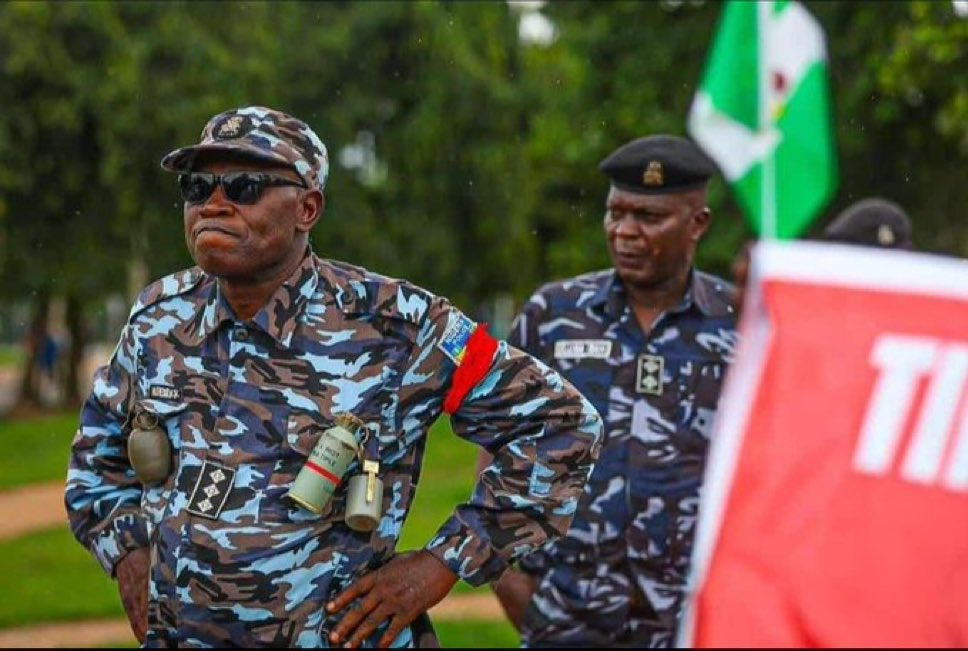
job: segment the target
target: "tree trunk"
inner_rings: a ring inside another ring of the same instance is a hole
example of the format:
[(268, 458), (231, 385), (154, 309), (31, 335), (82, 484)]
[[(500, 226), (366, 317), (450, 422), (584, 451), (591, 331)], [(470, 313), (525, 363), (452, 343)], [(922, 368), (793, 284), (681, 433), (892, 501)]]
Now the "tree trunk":
[(65, 319), (70, 341), (65, 368), (62, 378), (62, 389), (61, 393), (63, 406), (70, 408), (77, 408), (81, 405), (80, 378), (87, 343), (82, 310), (82, 301), (76, 296), (72, 295), (67, 297), (65, 313)]
[(33, 307), (33, 313), (25, 341), (25, 354), (23, 362), (19, 394), (11, 410), (12, 413), (33, 412), (42, 407), (39, 382), (38, 363), (42, 350), (43, 341), (48, 329), (48, 320), (50, 301), (50, 294), (45, 291), (41, 291), (36, 294), (36, 298)]

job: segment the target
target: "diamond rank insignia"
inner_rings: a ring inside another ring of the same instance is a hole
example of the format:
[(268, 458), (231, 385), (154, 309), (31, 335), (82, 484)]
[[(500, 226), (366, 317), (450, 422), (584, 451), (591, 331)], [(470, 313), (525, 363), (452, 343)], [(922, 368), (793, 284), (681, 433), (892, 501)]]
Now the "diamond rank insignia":
[(636, 384), (636, 392), (655, 395), (661, 395), (663, 390), (662, 383), (662, 378), (664, 363), (664, 357), (656, 355), (643, 354), (638, 357)]
[(188, 503), (187, 511), (193, 514), (212, 519), (217, 519), (231, 491), (235, 474), (235, 470), (222, 466), (206, 460), (201, 469)]

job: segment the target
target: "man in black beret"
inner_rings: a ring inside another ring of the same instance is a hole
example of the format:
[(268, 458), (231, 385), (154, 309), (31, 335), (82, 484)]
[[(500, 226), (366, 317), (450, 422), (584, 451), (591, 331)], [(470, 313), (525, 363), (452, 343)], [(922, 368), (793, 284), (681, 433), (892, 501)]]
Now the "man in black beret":
[(836, 216), (824, 231), (824, 239), (829, 241), (887, 248), (912, 249), (912, 222), (903, 208), (894, 202), (878, 197), (871, 197), (853, 203)]
[[(871, 197), (854, 202), (835, 216), (823, 231), (822, 240), (831, 242), (863, 246), (909, 250), (913, 250), (912, 225), (910, 218), (904, 209), (895, 202), (877, 197)], [(748, 278), (752, 241), (748, 241), (734, 260), (732, 267), (732, 277), (736, 290), (734, 303), (738, 310), (742, 308)]]
[[(557, 542), (526, 556), (494, 588), (526, 646), (671, 646), (674, 642), (687, 578), (708, 438), (726, 368), (736, 345), (736, 322), (729, 283), (693, 268), (695, 250), (712, 217), (706, 203), (707, 184), (716, 169), (691, 141), (671, 135), (654, 135), (623, 144), (598, 166), (610, 182), (603, 221), (605, 240), (614, 267), (543, 285), (526, 303), (512, 325), (508, 341), (549, 364), (570, 380), (593, 404), (606, 422), (605, 442), (567, 534)], [(489, 457), (481, 456), (479, 467), (488, 473)]]

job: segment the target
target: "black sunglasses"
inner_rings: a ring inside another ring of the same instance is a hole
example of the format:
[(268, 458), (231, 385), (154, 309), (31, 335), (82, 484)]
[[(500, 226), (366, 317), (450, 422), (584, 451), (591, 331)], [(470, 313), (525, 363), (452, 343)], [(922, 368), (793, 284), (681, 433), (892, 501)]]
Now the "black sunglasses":
[(272, 186), (291, 186), (307, 188), (305, 183), (267, 173), (239, 171), (220, 175), (206, 172), (195, 172), (180, 174), (178, 178), (179, 187), (184, 201), (191, 204), (201, 203), (209, 198), (217, 185), (220, 185), (224, 194), (228, 200), (236, 204), (251, 205), (258, 202), (266, 188)]

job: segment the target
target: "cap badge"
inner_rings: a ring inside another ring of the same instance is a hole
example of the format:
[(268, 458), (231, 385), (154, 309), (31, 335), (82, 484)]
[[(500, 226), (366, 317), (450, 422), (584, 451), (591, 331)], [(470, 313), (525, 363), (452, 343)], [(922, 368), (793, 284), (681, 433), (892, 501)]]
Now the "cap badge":
[(214, 136), (217, 139), (226, 139), (238, 137), (242, 130), (245, 120), (243, 116), (236, 115), (228, 118), (217, 127)]
[(643, 184), (647, 186), (662, 186), (664, 182), (664, 177), (662, 164), (657, 161), (650, 161), (646, 169), (643, 174), (642, 179)]
[(878, 227), (877, 238), (879, 244), (886, 247), (891, 246), (895, 243), (895, 236), (892, 229), (887, 224), (883, 224)]

